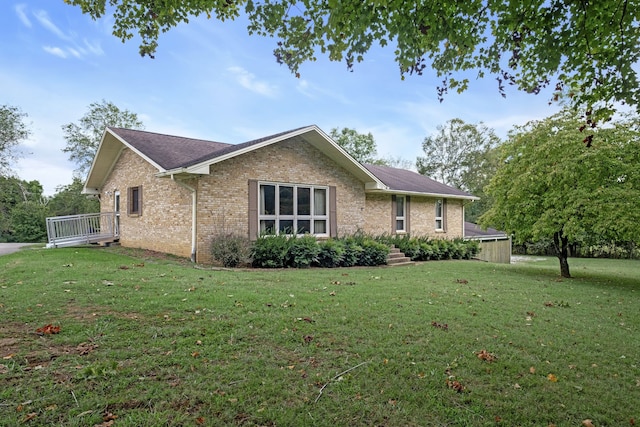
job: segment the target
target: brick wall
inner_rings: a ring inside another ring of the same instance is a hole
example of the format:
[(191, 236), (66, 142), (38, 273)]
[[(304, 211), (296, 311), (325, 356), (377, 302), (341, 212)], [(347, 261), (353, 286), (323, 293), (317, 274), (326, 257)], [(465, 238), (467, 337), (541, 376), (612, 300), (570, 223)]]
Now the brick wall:
[[(148, 249), (187, 257), (191, 256), (191, 193), (168, 178), (155, 178), (157, 170), (147, 162), (129, 149), (125, 147), (101, 191), (101, 211), (114, 211), (114, 192), (120, 190), (120, 242), (122, 246)], [(128, 187), (142, 186), (142, 214), (138, 216), (128, 215), (127, 208), (129, 206)]]
[(249, 179), (287, 183), (329, 186), (336, 186), (338, 235), (353, 234), (362, 222), (362, 215), (365, 207), (364, 192), (364, 184), (355, 178), (348, 172), (311, 145), (300, 139), (292, 139), (275, 144), (211, 166), (210, 175), (200, 178), (198, 189), (198, 262), (211, 262), (210, 247), (213, 234), (224, 232), (234, 232), (248, 237), (248, 183)]
[[(410, 196), (410, 217), (409, 221), (410, 227), (409, 233), (414, 236), (428, 236), (434, 238), (444, 238), (451, 239), (463, 236), (463, 205), (461, 200), (447, 199), (447, 224), (445, 232), (435, 230), (435, 198)], [(378, 235), (383, 233), (390, 234), (392, 224), (391, 195), (371, 193), (366, 195), (366, 205), (364, 223), (364, 232), (371, 234)]]

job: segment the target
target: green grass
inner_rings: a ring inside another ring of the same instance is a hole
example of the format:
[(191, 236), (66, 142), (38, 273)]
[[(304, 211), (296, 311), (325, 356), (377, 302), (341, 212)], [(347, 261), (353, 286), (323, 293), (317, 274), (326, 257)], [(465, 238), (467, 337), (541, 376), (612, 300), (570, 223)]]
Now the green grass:
[[(27, 250), (0, 258), (0, 389), (0, 425), (86, 426), (109, 425), (111, 413), (114, 426), (187, 426), (191, 425), (294, 426), (578, 426), (587, 418), (597, 426), (627, 426), (640, 419), (640, 261), (570, 259), (574, 279), (559, 280), (557, 261), (553, 258), (513, 265), (500, 265), (469, 261), (429, 262), (408, 267), (386, 268), (220, 271), (195, 268), (183, 260), (121, 249), (70, 248), (51, 250)], [(60, 334), (39, 336), (35, 330), (47, 324), (60, 325)], [(496, 357), (492, 362), (476, 357), (482, 349)]]

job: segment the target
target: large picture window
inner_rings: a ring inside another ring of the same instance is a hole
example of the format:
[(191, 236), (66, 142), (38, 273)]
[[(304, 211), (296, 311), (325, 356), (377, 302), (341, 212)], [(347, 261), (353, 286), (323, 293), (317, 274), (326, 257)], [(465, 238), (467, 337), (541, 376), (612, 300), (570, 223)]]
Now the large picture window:
[(328, 235), (328, 187), (271, 183), (259, 183), (259, 199), (258, 212), (259, 230), (261, 234), (305, 234)]

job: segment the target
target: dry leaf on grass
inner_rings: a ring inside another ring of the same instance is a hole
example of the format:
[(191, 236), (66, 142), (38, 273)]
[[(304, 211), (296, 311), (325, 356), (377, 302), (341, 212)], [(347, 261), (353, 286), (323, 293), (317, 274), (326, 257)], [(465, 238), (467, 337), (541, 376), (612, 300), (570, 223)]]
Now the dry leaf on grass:
[(60, 331), (60, 326), (53, 326), (52, 324), (48, 324), (40, 328), (36, 329), (36, 333), (40, 334), (41, 335), (54, 334), (58, 334)]

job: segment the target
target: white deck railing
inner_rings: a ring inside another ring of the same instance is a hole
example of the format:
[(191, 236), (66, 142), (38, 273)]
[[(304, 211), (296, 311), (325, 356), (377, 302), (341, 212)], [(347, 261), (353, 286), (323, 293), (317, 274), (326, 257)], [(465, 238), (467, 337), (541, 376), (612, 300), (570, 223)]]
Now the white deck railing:
[(48, 241), (47, 247), (52, 248), (110, 241), (119, 238), (119, 234), (114, 212), (103, 212), (97, 213), (52, 217), (46, 218)]

